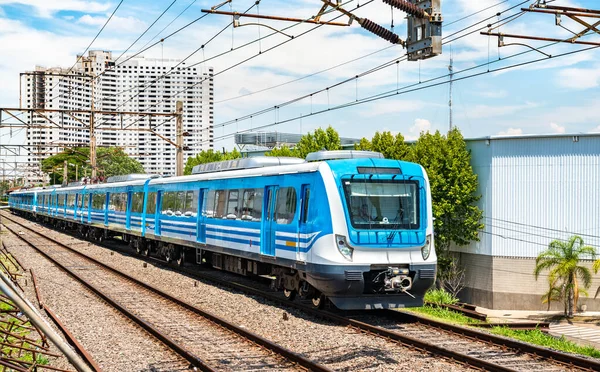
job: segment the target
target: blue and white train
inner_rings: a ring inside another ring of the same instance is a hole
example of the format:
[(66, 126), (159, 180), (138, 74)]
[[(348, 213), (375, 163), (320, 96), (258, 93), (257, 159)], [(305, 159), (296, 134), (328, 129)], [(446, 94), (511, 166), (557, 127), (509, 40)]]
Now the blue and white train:
[(424, 169), (419, 164), (385, 159), (378, 153), (351, 151), (309, 153), (307, 160), (269, 157), (249, 158), (197, 166), (191, 176), (155, 178), (145, 175), (119, 177), (111, 183), (17, 191), (9, 195), (9, 206), (13, 212), (27, 215), (65, 229), (75, 229), (84, 237), (95, 240), (119, 236), (140, 254), (160, 256), (179, 265), (185, 262), (205, 263), (217, 268), (245, 275), (266, 275), (276, 278), (276, 284), (289, 299), (297, 295), (310, 299), (319, 308), (328, 299), (340, 309), (368, 309), (418, 306), (422, 304), (424, 293), (435, 281), (437, 259), (434, 248), (430, 186)]

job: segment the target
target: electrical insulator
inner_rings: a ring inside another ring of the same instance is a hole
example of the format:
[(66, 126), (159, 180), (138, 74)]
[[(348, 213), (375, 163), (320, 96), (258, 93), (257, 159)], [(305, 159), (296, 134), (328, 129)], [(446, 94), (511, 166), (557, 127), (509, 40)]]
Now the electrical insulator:
[(405, 12), (410, 15), (420, 18), (424, 18), (428, 16), (424, 10), (420, 8), (416, 5), (403, 0), (381, 0), (385, 3)]
[(382, 38), (389, 41), (394, 44), (400, 44), (404, 45), (404, 41), (400, 39), (399, 35), (398, 35), (387, 29), (365, 18), (360, 18), (362, 19), (358, 19), (359, 24), (365, 29)]

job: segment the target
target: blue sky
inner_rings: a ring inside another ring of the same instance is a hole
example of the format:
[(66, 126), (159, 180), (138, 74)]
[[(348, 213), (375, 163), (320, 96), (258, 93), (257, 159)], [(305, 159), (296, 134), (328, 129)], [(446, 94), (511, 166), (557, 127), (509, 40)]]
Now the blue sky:
[[(189, 59), (201, 66), (213, 66), (215, 73), (215, 147), (233, 148), (232, 133), (288, 120), (285, 124), (272, 125), (265, 130), (305, 133), (316, 128), (331, 125), (344, 137), (370, 137), (378, 130), (401, 132), (408, 138), (416, 138), (421, 130), (447, 130), (448, 124), (448, 69), (451, 47), (456, 79), (529, 61), (545, 59), (539, 62), (459, 80), (453, 85), (454, 121), (467, 138), (501, 134), (535, 134), (600, 132), (599, 105), (600, 51), (595, 49), (560, 57), (549, 58), (524, 46), (516, 45), (499, 48), (496, 39), (481, 35), (472, 28), (451, 37), (464, 36), (445, 45), (442, 55), (422, 62), (403, 62), (269, 112), (225, 126), (221, 124), (326, 88), (405, 54), (405, 50), (365, 32), (355, 23), (350, 27), (322, 27), (301, 35), (315, 26), (260, 21), (277, 29), (294, 26), (285, 32), (296, 38), (269, 51), (289, 38), (279, 33), (245, 48), (230, 50), (271, 32), (268, 28), (252, 25), (226, 30)], [(0, 107), (18, 106), (19, 73), (40, 66), (72, 66), (78, 53), (82, 53), (120, 1), (52, 0), (0, 0)], [(119, 56), (174, 0), (156, 1), (125, 0), (91, 49), (113, 50)], [(481, 26), (518, 13), (520, 9), (533, 3), (514, 0), (442, 0), (445, 37), (482, 21)], [(205, 43), (232, 20), (228, 16), (209, 15), (163, 43), (145, 52), (147, 57), (184, 58)], [(189, 5), (188, 10), (160, 35), (164, 36), (202, 15), (201, 10), (219, 2), (177, 0), (163, 17), (127, 54), (137, 52)], [(554, 16), (528, 13), (500, 27), (500, 32), (550, 37), (567, 38), (570, 32), (555, 25)], [(355, 0), (344, 5), (348, 10), (362, 4), (355, 14), (390, 28), (393, 14), (394, 31), (406, 39), (405, 13), (392, 10), (381, 1)], [(250, 13), (306, 18), (316, 14), (322, 3), (316, 0), (263, 0)], [(368, 103), (332, 110), (338, 106), (397, 89), (402, 93)], [(583, 50), (586, 46), (559, 44), (542, 49), (551, 56)], [(598, 1), (557, 0), (552, 5), (600, 8)], [(255, 0), (236, 0), (220, 9), (244, 12)], [(9, 135), (7, 128), (0, 131), (0, 143), (23, 143), (23, 133)], [(326, 72), (275, 88), (268, 89), (354, 59), (359, 59)], [(506, 43), (524, 43), (539, 49), (548, 42), (506, 39)], [(581, 26), (563, 19), (563, 26), (575, 32), (583, 30)], [(585, 40), (600, 41), (600, 35), (588, 35)], [(230, 67), (252, 56), (257, 56), (235, 68)], [(249, 18), (241, 18), (241, 24), (257, 22)], [(326, 110), (323, 114), (307, 116), (319, 110)]]

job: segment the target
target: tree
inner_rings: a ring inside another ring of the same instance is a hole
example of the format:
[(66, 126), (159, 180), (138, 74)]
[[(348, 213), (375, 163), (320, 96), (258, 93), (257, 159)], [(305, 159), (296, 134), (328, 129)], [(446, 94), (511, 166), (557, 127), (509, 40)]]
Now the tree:
[(305, 159), (309, 153), (324, 150), (341, 150), (341, 141), (338, 132), (330, 126), (325, 130), (318, 128), (312, 133), (308, 133), (302, 136), (300, 140), (293, 149), (285, 146), (273, 149), (265, 154), (268, 156), (295, 157)]
[[(595, 258), (595, 249), (589, 246), (585, 246), (582, 238), (578, 236), (573, 236), (567, 242), (559, 240), (555, 240), (550, 243), (548, 249), (542, 252), (537, 256), (534, 274), (537, 281), (541, 271), (549, 270), (549, 280), (555, 288), (563, 287), (563, 293), (566, 300), (566, 309), (565, 314), (568, 318), (572, 318), (576, 308), (580, 290), (580, 280), (584, 290), (590, 288), (592, 277), (589, 269), (580, 265), (582, 257), (588, 255)], [(551, 289), (548, 293), (552, 293)]]
[[(42, 167), (43, 171), (48, 172), (53, 183), (62, 183), (64, 162), (67, 161), (68, 171), (68, 181), (73, 181), (76, 177), (76, 165), (80, 176), (87, 174), (89, 176), (91, 169), (89, 163), (89, 148), (70, 148), (56, 155), (50, 156), (42, 161)], [(145, 173), (144, 169), (140, 162), (135, 159), (131, 158), (119, 147), (109, 147), (111, 148), (99, 147), (96, 155), (97, 163), (97, 167), (99, 175), (106, 177), (136, 173)]]
[(436, 241), (436, 248), (439, 254), (439, 262), (441, 271), (452, 261), (447, 255), (451, 244), (462, 246), (478, 240), (478, 231), (484, 227), (481, 221), (483, 213), (475, 204), (481, 196), (476, 194), (478, 184), (477, 177), (470, 164), (470, 153), (467, 149), (465, 141), (458, 129), (452, 129), (445, 138), (438, 130), (435, 134), (427, 133), (422, 133), (408, 155), (407, 160), (421, 164), (426, 171), (430, 182), (433, 208), (434, 226)]
[(106, 178), (113, 176), (140, 173), (145, 173), (145, 170), (140, 162), (130, 157), (124, 152), (122, 148), (117, 147), (103, 148), (102, 147), (97, 149), (97, 166), (100, 174)]
[(272, 149), (272, 150), (266, 153), (266, 156), (283, 157), (300, 157), (297, 151), (296, 150), (286, 146), (280, 146), (282, 147)]
[(206, 150), (201, 152), (194, 157), (190, 157), (187, 161), (184, 170), (184, 175), (188, 175), (192, 174), (193, 167), (197, 165), (202, 164), (221, 161), (230, 160), (241, 158), (241, 154), (238, 150), (234, 148), (234, 150), (230, 152), (221, 153), (212, 149)]
[(404, 136), (399, 133), (395, 136), (389, 131), (385, 131), (381, 133), (377, 131), (370, 142), (364, 137), (358, 144), (354, 145), (356, 150), (374, 151), (382, 153), (386, 159), (404, 160), (409, 156), (410, 148), (405, 142)]

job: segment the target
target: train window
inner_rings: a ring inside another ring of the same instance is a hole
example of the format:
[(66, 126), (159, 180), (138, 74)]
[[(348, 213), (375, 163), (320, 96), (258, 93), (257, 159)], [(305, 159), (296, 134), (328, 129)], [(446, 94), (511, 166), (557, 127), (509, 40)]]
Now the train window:
[(363, 229), (395, 230), (402, 229), (416, 229), (420, 228), (419, 215), (419, 196), (418, 181), (390, 181), (358, 180), (344, 180), (344, 188), (352, 227)]
[(81, 194), (77, 194), (77, 203), (76, 201), (78, 209), (81, 209), (83, 204), (83, 195)]
[(184, 207), (185, 213), (183, 213), (187, 216), (195, 216), (197, 212), (197, 208), (199, 191), (195, 190), (197, 191), (187, 191), (185, 195), (185, 209)]
[(83, 209), (87, 209), (89, 204), (89, 194), (85, 194), (82, 199), (83, 199), (83, 207), (82, 207)]
[(202, 205), (203, 209), (202, 211), (202, 215), (207, 218), (214, 218), (214, 207), (215, 193), (214, 189), (204, 193), (204, 199)]
[(303, 190), (304, 192), (302, 203), (302, 214), (301, 221), (302, 223), (306, 223), (308, 219), (308, 214), (310, 195), (310, 188), (306, 186)]
[(296, 190), (292, 187), (285, 187), (277, 190), (276, 199), (275, 219), (278, 224), (289, 224), (293, 221), (296, 210), (297, 198), (296, 194)]
[(245, 221), (254, 221), (256, 222), (261, 220), (262, 216), (263, 189), (248, 189), (244, 190), (242, 204), (242, 214), (241, 219)]
[(75, 194), (70, 194), (68, 195), (67, 196), (67, 207), (72, 208), (74, 207), (75, 203)]
[(132, 194), (132, 199), (131, 212), (136, 213), (141, 213), (143, 210), (143, 205), (144, 193), (142, 192), (136, 192)]
[(217, 218), (226, 218), (225, 210), (226, 204), (226, 197), (227, 195), (225, 190), (217, 190), (216, 192), (215, 190), (214, 217)]
[(156, 203), (157, 193), (155, 192), (150, 192), (148, 195), (147, 203), (146, 208), (146, 214), (149, 215), (154, 215), (156, 210)]
[(237, 219), (239, 216), (238, 205), (238, 201), (239, 191), (237, 190), (230, 190), (229, 193), (227, 208), (227, 213), (226, 215), (227, 219)]
[(163, 194), (161, 211), (163, 214), (180, 216), (182, 214), (182, 210), (184, 206), (184, 191), (178, 192), (166, 192)]
[(94, 209), (103, 210), (105, 206), (105, 204), (106, 194), (102, 193), (94, 193), (92, 197), (92, 208)]
[(58, 194), (58, 206), (61, 208), (63, 208), (65, 204), (65, 196), (64, 194), (60, 194), (59, 196)]

